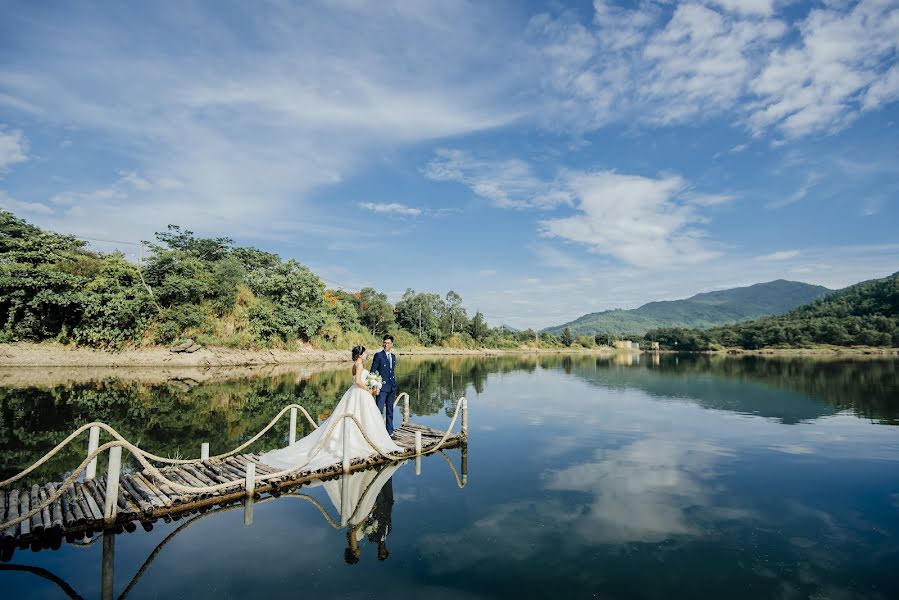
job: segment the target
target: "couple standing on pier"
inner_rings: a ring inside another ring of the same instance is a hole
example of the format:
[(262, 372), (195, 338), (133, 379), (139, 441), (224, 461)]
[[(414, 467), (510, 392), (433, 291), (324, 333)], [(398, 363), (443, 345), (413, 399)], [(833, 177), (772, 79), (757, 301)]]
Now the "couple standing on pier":
[[(377, 452), (388, 454), (405, 451), (394, 442), (393, 405), (397, 389), (395, 374), (396, 356), (392, 351), (394, 338), (388, 334), (383, 337), (383, 350), (376, 353), (373, 358), (370, 372), (364, 368), (367, 352), (363, 345), (352, 348), (353, 369), (353, 385), (344, 395), (330, 416), (314, 431), (291, 446), (267, 453), (261, 457), (266, 464), (285, 469), (293, 467), (309, 471), (321, 469), (340, 463), (345, 455), (344, 435), (347, 435), (346, 446), (350, 459), (369, 457)], [(348, 427), (335, 421), (343, 419), (347, 415), (353, 416), (358, 423), (351, 423)], [(380, 375), (380, 387), (370, 386), (370, 374)]]

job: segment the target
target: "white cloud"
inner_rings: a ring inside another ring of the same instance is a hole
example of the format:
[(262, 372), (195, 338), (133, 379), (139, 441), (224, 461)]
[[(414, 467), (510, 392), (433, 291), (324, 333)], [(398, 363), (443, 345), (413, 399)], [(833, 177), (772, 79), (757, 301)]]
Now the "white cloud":
[(44, 204), (33, 202), (27, 202), (18, 200), (12, 197), (4, 190), (0, 190), (0, 208), (19, 215), (23, 214), (34, 215), (49, 215), (54, 212), (52, 208)]
[(855, 119), (862, 110), (873, 110), (896, 98), (897, 86), (894, 62), (899, 43), (899, 5), (879, 0), (862, 0), (850, 8), (845, 6), (813, 9), (799, 27), (800, 41), (795, 45), (773, 49), (764, 69), (751, 83), (751, 90), (760, 99), (751, 108), (748, 123), (758, 132), (774, 126), (790, 137), (839, 129)]
[(436, 152), (436, 157), (428, 163), (424, 170), (424, 176), (436, 181), (449, 181), (461, 183), (471, 188), (474, 193), (490, 200), (497, 206), (515, 208), (551, 208), (561, 204), (568, 204), (571, 200), (570, 194), (556, 182), (546, 182), (536, 176), (529, 164), (517, 159), (490, 161), (475, 158), (468, 153), (460, 150), (441, 149)]
[[(478, 5), (447, 3), (419, 6), (403, 2), (313, 5), (267, 4), (262, 9), (234, 5), (223, 11), (208, 11), (203, 6), (139, 8), (121, 12), (105, 11), (86, 5), (69, 7), (66, 28), (45, 26), (21, 13), (19, 23), (28, 29), (14, 49), (17, 66), (0, 65), (0, 86), (9, 98), (0, 101), (15, 112), (34, 106), (47, 125), (78, 132), (79, 137), (101, 136), (118, 154), (111, 168), (139, 172), (156, 184), (137, 203), (110, 214), (88, 208), (91, 218), (71, 219), (67, 226), (103, 231), (124, 228), (147, 232), (173, 221), (204, 231), (269, 230), (273, 215), (302, 213), (320, 221), (323, 211), (307, 200), (311, 191), (340, 181), (383, 149), (490, 129), (514, 122), (524, 111), (506, 101), (511, 83), (502, 71), (513, 52), (498, 45), (511, 42), (508, 37), (482, 35)], [(496, 73), (489, 78), (469, 77), (473, 66)]]
[(593, 24), (583, 24), (574, 14), (540, 15), (531, 20), (529, 32), (541, 55), (544, 87), (555, 94), (545, 103), (547, 112), (543, 119), (546, 126), (584, 132), (621, 122), (648, 125), (671, 125), (696, 122), (730, 112), (757, 136), (775, 130), (787, 139), (842, 128), (864, 111), (874, 110), (899, 99), (899, 67), (894, 63), (899, 43), (899, 5), (882, 0), (862, 0), (856, 3), (834, 3), (811, 10), (804, 19), (791, 22), (772, 0), (713, 0), (673, 3), (670, 11), (645, 0), (625, 9), (604, 0), (596, 0)]
[(694, 205), (683, 199), (688, 185), (681, 177), (675, 175), (655, 179), (606, 171), (593, 173), (570, 174), (568, 184), (577, 199), (576, 214), (568, 217), (541, 221), (545, 235), (579, 243), (598, 253), (613, 256), (627, 264), (645, 267), (667, 264), (679, 265), (701, 263), (713, 258), (718, 253), (705, 247), (704, 234), (698, 227), (705, 219), (698, 215)]
[(747, 15), (757, 15), (768, 16), (772, 14), (774, 10), (774, 0), (706, 0), (706, 3), (730, 11)]
[(378, 213), (391, 214), (403, 216), (418, 216), (422, 214), (422, 210), (418, 208), (408, 206), (397, 203), (385, 203), (381, 204), (366, 202), (358, 204), (360, 207), (370, 211)]
[(802, 253), (798, 250), (788, 250), (786, 251), (779, 251), (764, 255), (759, 257), (759, 260), (772, 261), (783, 261), (793, 259), (799, 256)]
[(9, 130), (0, 123), (0, 174), (6, 171), (11, 165), (22, 162), (27, 161), (28, 142), (23, 133), (18, 130)]
[(822, 175), (816, 172), (809, 172), (806, 176), (803, 182), (794, 193), (786, 197), (772, 201), (767, 204), (767, 208), (776, 209), (781, 208), (795, 203), (805, 198), (813, 187), (822, 180)]

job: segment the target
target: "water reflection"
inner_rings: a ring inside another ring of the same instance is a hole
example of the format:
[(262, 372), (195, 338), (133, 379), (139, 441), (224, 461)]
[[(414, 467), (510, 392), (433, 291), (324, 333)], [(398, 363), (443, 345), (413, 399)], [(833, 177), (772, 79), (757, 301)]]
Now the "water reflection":
[[(252, 527), (243, 527), (240, 512), (200, 520), (159, 556), (131, 597), (225, 597), (296, 594), (297, 574), (316, 573), (307, 590), (317, 597), (371, 597), (396, 591), (431, 597), (550, 597), (689, 598), (694, 597), (899, 598), (899, 576), (893, 574), (899, 551), (899, 430), (899, 382), (896, 359), (870, 360), (651, 355), (633, 359), (532, 355), (489, 358), (406, 359), (399, 388), (410, 393), (415, 421), (444, 427), (453, 401), (464, 393), (471, 405), (472, 482), (459, 491), (466, 474), (453, 478), (436, 457), (428, 460), (417, 477), (411, 464), (298, 490), (295, 498), (256, 503)], [(64, 436), (76, 422), (100, 411), (140, 431), (139, 418), (155, 424), (144, 436), (147, 449), (184, 450), (226, 429), (213, 444), (228, 448), (263, 424), (285, 403), (298, 400), (324, 419), (350, 381), (342, 370), (300, 378), (285, 376), (204, 383), (181, 392), (164, 383), (109, 381), (102, 385), (32, 386), (23, 398), (11, 388), (2, 392), (2, 452), (17, 461)], [(40, 566), (54, 565), (78, 590), (89, 590), (99, 564), (98, 547), (76, 551), (65, 545), (59, 552), (18, 555)], [(131, 573), (174, 525), (159, 525), (153, 533), (119, 537), (117, 550), (122, 572)], [(31, 423), (39, 426), (24, 455), (16, 444)], [(334, 527), (298, 497), (302, 494), (318, 500)], [(30, 598), (29, 587), (5, 578), (16, 598)]]

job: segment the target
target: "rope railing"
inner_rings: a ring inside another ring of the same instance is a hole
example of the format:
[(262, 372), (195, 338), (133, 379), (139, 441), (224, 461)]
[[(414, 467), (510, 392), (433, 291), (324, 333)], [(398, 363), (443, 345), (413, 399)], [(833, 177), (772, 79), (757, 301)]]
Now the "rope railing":
[[(115, 438), (92, 451), (72, 473), (59, 485), (57, 489), (39, 504), (17, 518), (0, 524), (0, 531), (13, 527), (49, 507), (65, 493), (87, 469), (94, 459), (107, 450), (119, 447), (128, 450), (147, 472), (173, 490), (186, 494), (215, 494), (233, 488), (240, 483), (240, 479), (209, 486), (187, 486), (169, 478), (149, 461), (162, 458), (142, 450), (128, 441), (112, 427), (102, 422), (96, 422), (81, 427), (30, 467), (0, 483), (1, 487), (17, 481), (49, 460), (76, 436), (92, 426), (101, 427)], [(345, 414), (333, 420), (312, 450), (304, 463), (258, 477), (248, 475), (246, 481), (249, 494), (255, 487), (256, 481), (263, 482), (281, 478), (300, 471), (312, 462), (321, 451), (338, 424), (342, 425), (348, 420), (356, 425), (366, 442), (376, 454), (390, 461), (394, 461), (435, 452), (439, 450), (450, 436), (461, 411), (466, 407), (466, 400), (463, 396), (458, 402), (449, 426), (438, 442), (425, 450), (418, 447), (404, 452), (386, 452), (373, 441), (355, 415)], [(228, 457), (245, 448), (258, 439), (273, 426), (291, 408), (298, 408), (312, 421), (305, 409), (298, 405), (292, 404), (283, 408), (266, 427), (247, 442), (230, 451), (210, 458), (210, 460)], [(171, 464), (181, 464), (198, 463), (201, 459), (182, 460), (162, 459)], [(348, 472), (352, 466), (344, 456), (343, 471)], [(467, 419), (463, 416), (463, 435), (467, 433)], [(117, 510), (113, 501), (113, 513)]]
[[(225, 458), (243, 450), (259, 439), (272, 428), (283, 415), (293, 408), (301, 411), (314, 428), (318, 428), (318, 424), (314, 421), (305, 408), (297, 404), (290, 404), (282, 409), (267, 425), (248, 441), (227, 452), (206, 458), (186, 459), (175, 459), (159, 456), (146, 451), (141, 451), (142, 455), (149, 460), (157, 462), (175, 465), (184, 464), (194, 464), (204, 460)], [(127, 442), (127, 440), (112, 427), (102, 422), (91, 422), (78, 428), (28, 468), (0, 483), (0, 488), (4, 487), (21, 479), (50, 460), (72, 441), (85, 431), (89, 430), (94, 427), (104, 430), (112, 437), (118, 441)]]

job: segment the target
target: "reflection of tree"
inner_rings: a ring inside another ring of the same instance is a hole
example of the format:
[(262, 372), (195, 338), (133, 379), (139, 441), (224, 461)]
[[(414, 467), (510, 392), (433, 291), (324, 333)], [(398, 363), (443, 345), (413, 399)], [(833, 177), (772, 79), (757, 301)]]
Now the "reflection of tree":
[[(586, 380), (609, 387), (637, 387), (651, 394), (688, 397), (712, 408), (754, 413), (780, 418), (788, 422), (817, 417), (848, 409), (859, 415), (891, 424), (899, 424), (899, 361), (888, 359), (867, 360), (851, 359), (829, 359), (802, 357), (763, 357), (755, 356), (729, 357), (717, 355), (662, 355), (658, 361), (643, 360), (631, 366), (614, 365), (614, 359), (581, 357), (571, 357), (575, 364), (573, 374)], [(795, 397), (780, 396), (766, 392), (764, 388), (787, 391), (803, 396), (810, 402), (803, 404)], [(735, 394), (735, 386), (742, 383), (756, 385), (755, 389), (745, 388)]]
[[(403, 356), (398, 365), (399, 390), (409, 392), (412, 412), (419, 415), (452, 414), (459, 397), (473, 390), (482, 393), (489, 374), (542, 369), (564, 371), (595, 384), (614, 389), (639, 388), (651, 394), (686, 397), (705, 406), (776, 417), (788, 422), (818, 417), (848, 408), (860, 415), (899, 425), (899, 360), (825, 360), (801, 358), (662, 355), (657, 363), (643, 359), (631, 366), (616, 365), (612, 359), (584, 356), (531, 354), (490, 357), (417, 358)], [(325, 419), (352, 381), (350, 371), (343, 367), (300, 380), (294, 375), (247, 378), (194, 385), (179, 381), (151, 384), (109, 380), (99, 383), (0, 389), (0, 479), (30, 465), (74, 429), (93, 420), (104, 421), (147, 450), (165, 456), (197, 457), (201, 441), (209, 442), (213, 453), (233, 448), (262, 429), (284, 405), (294, 402), (304, 405), (317, 420)], [(85, 443), (73, 443), (30, 478), (34, 482), (53, 479), (77, 465), (84, 457)], [(264, 451), (281, 446), (287, 438), (288, 419), (283, 419), (250, 450)], [(312, 427), (300, 418), (298, 436), (306, 435)], [(741, 383), (754, 384), (743, 389)]]

